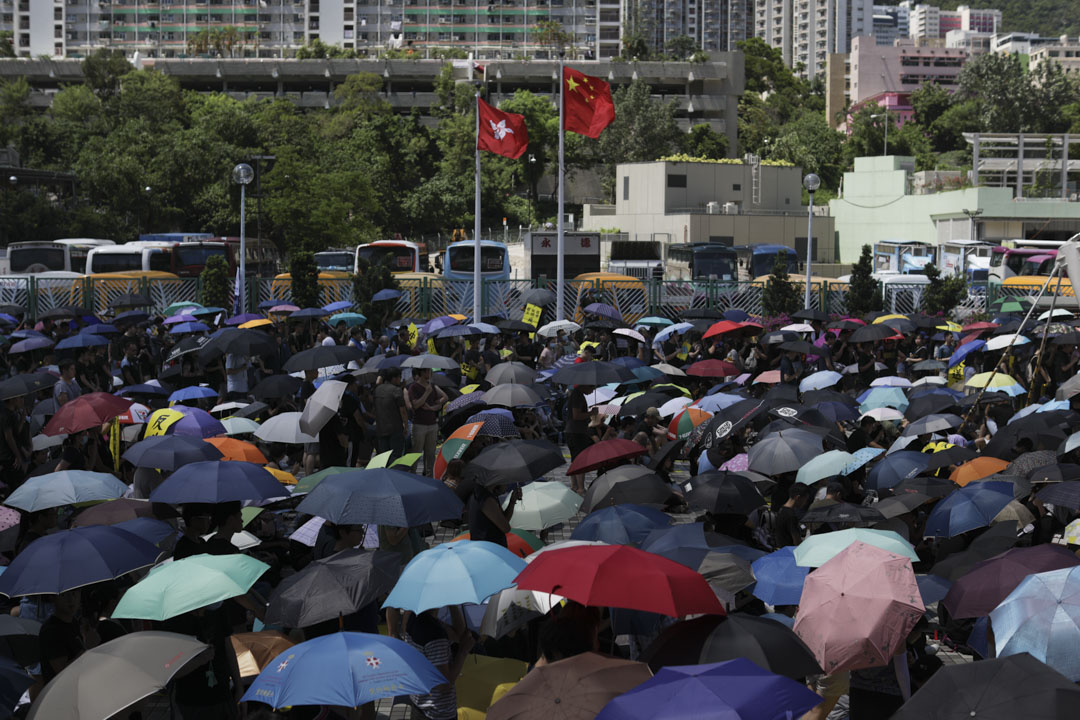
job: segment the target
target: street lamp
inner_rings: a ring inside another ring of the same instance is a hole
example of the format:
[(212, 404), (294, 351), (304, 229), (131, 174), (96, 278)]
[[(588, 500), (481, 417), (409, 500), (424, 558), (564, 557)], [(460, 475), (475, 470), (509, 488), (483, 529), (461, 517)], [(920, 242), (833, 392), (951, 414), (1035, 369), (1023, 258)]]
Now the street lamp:
[(875, 119), (883, 117), (885, 118), (884, 144), (883, 157), (887, 155), (888, 132), (889, 126), (889, 113), (887, 112), (870, 115), (871, 119)]
[(820, 186), (820, 180), (819, 176), (813, 173), (808, 173), (803, 180), (803, 186), (807, 190), (809, 197), (808, 220), (808, 235), (806, 243), (805, 284), (804, 309), (810, 309), (812, 256), (812, 246), (813, 240), (812, 231), (813, 209), (813, 197), (814, 193)]
[(963, 209), (963, 213), (968, 217), (970, 225), (969, 232), (969, 240), (975, 241), (977, 238), (975, 219), (984, 212), (982, 208), (978, 208), (974, 209)]
[(246, 163), (240, 163), (233, 168), (232, 175), (233, 181), (241, 186), (241, 195), (240, 214), (241, 218), (240, 233), (240, 259), (239, 276), (240, 314), (246, 313), (246, 266), (245, 262), (246, 254), (245, 217), (246, 185), (252, 181), (254, 174), (252, 167)]

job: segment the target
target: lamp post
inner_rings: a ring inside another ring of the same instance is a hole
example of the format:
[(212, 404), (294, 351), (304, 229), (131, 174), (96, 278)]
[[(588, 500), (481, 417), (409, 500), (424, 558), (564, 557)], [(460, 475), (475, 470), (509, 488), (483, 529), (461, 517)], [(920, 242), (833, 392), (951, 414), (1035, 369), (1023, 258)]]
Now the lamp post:
[(819, 176), (813, 173), (808, 173), (803, 180), (803, 186), (808, 192), (809, 197), (808, 216), (808, 235), (806, 243), (805, 284), (804, 309), (810, 309), (812, 257), (813, 238), (812, 233), (813, 209), (813, 198), (814, 192), (820, 187), (820, 180)]
[[(975, 218), (984, 213), (982, 208), (974, 209), (963, 209), (964, 214), (968, 217), (970, 226), (969, 229), (969, 240), (976, 241), (977, 237)], [(962, 275), (966, 273), (966, 248), (961, 253), (960, 264), (956, 274)]]
[(239, 276), (240, 314), (246, 313), (246, 266), (245, 262), (246, 254), (245, 219), (246, 185), (252, 181), (254, 174), (252, 167), (246, 163), (240, 163), (235, 166), (232, 172), (232, 178), (234, 182), (240, 185), (241, 191), (240, 218), (240, 253)]
[(888, 132), (889, 126), (889, 113), (887, 112), (870, 115), (871, 119), (875, 119), (883, 117), (885, 118), (884, 140), (883, 157), (887, 155)]

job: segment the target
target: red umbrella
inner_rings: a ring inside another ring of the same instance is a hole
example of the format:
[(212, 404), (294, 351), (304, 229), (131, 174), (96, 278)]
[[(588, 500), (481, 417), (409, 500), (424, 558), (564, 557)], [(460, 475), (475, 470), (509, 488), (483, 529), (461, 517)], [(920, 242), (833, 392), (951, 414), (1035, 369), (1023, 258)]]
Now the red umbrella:
[(630, 440), (619, 438), (615, 438), (594, 444), (579, 453), (566, 472), (569, 476), (595, 470), (606, 465), (633, 458), (645, 454), (646, 448)]
[(966, 332), (986, 330), (994, 329), (1001, 326), (995, 323), (983, 321), (980, 321), (963, 326), (962, 331)]
[(762, 332), (765, 328), (759, 323), (751, 321), (744, 321), (739, 323), (742, 329), (747, 330), (749, 334), (756, 334)]
[(744, 327), (743, 323), (735, 322), (727, 320), (722, 320), (712, 325), (703, 336), (704, 340), (717, 336), (734, 331), (742, 330)]
[(693, 614), (725, 614), (722, 606), (703, 576), (687, 567), (659, 555), (626, 546), (594, 546), (590, 545), (553, 550), (537, 554), (535, 558), (515, 579), (516, 588), (560, 595), (588, 606), (634, 609), (677, 617)]
[(740, 374), (738, 369), (731, 363), (726, 361), (714, 359), (708, 359), (693, 363), (686, 368), (686, 375), (702, 377), (721, 377), (734, 376)]
[(134, 403), (130, 400), (101, 392), (94, 392), (79, 397), (63, 405), (44, 427), (42, 433), (49, 436), (76, 433), (100, 425), (125, 412)]

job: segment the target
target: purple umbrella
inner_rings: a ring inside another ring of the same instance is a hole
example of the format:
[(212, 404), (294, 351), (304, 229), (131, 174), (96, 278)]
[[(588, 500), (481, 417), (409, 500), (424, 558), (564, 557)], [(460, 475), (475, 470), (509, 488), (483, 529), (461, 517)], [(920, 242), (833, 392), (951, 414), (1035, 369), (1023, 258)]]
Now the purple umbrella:
[(11, 354), (27, 352), (41, 349), (50, 348), (55, 344), (52, 340), (46, 337), (30, 337), (13, 344), (9, 350)]
[(226, 325), (233, 326), (237, 326), (250, 321), (264, 319), (264, 316), (253, 313), (245, 313), (230, 317), (226, 321)]
[(450, 326), (456, 325), (460, 322), (455, 318), (447, 316), (441, 316), (431, 319), (423, 325), (421, 329), (424, 335), (430, 335)]
[(206, 438), (226, 434), (227, 430), (221, 422), (202, 409), (193, 408), (183, 408), (184, 417), (172, 424), (168, 430), (169, 434)]
[(992, 612), (1028, 575), (1073, 567), (1080, 565), (1080, 558), (1063, 546), (1051, 544), (1044, 544), (1038, 546), (1014, 548), (994, 557), (979, 563), (955, 582), (944, 597), (944, 604), (955, 618), (981, 617)]
[(478, 404), (484, 404), (483, 395), (485, 394), (481, 391), (475, 391), (460, 396), (449, 402), (445, 407), (444, 413), (450, 413), (463, 408)]
[(617, 309), (610, 305), (603, 303), (591, 303), (584, 308), (585, 312), (609, 318), (619, 322), (623, 320), (621, 313)]
[(197, 318), (190, 314), (179, 314), (166, 318), (163, 322), (164, 325), (170, 325), (187, 322), (197, 322)]
[(174, 325), (170, 331), (170, 334), (182, 334), (200, 332), (205, 332), (210, 330), (209, 326), (200, 322), (185, 322)]

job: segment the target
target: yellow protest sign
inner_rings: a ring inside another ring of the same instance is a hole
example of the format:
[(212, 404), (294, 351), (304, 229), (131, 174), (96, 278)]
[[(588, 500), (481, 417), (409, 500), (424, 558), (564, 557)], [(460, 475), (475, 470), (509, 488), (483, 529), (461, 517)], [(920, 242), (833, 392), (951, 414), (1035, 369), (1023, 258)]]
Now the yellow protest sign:
[(415, 347), (418, 341), (419, 331), (415, 324), (416, 323), (410, 323), (408, 327), (409, 346), (409, 350), (412, 351)]
[(376, 469), (385, 468), (391, 457), (392, 451), (387, 451), (371, 458), (369, 462), (366, 466), (366, 469)]
[(144, 433), (144, 437), (148, 437), (164, 435), (171, 426), (184, 417), (184, 414), (180, 411), (168, 409), (159, 409), (148, 418), (146, 428)]
[(437, 354), (436, 346), (433, 339), (429, 338), (428, 337), (427, 342), (428, 352), (432, 354)]
[[(534, 329), (538, 326), (543, 310), (541, 307), (530, 303), (525, 306), (522, 321), (527, 324), (532, 325)], [(535, 333), (530, 333), (530, 339), (534, 337)]]
[(948, 380), (949, 384), (964, 383), (964, 375), (965, 363), (961, 362), (954, 367), (949, 369), (948, 374)]

